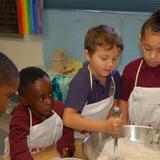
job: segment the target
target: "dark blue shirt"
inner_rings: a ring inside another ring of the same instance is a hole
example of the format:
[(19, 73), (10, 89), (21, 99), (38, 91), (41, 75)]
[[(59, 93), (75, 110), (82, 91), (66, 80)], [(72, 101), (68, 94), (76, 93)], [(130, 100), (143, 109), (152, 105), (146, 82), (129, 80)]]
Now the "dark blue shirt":
[(112, 80), (111, 76), (112, 77), (113, 77), (115, 84), (115, 91), (114, 98), (116, 99), (120, 99), (121, 97), (121, 92), (120, 81), (121, 77), (118, 71), (116, 70), (114, 70), (111, 74), (107, 76), (106, 82), (106, 86), (101, 85), (99, 81), (92, 76), (92, 90), (91, 87), (90, 80), (90, 76), (88, 68), (88, 63), (84, 63), (83, 67), (79, 70), (72, 80), (70, 84), (67, 98), (65, 104), (66, 107), (71, 107), (81, 112), (82, 111), (85, 104), (90, 104), (98, 102), (110, 96), (110, 88)]

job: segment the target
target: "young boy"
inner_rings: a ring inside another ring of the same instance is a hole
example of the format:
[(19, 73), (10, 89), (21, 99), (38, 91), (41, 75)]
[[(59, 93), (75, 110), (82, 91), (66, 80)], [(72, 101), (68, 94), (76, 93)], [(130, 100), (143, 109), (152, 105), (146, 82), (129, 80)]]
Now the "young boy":
[(138, 58), (139, 59), (134, 60), (127, 65), (126, 66), (123, 72), (122, 79), (122, 100), (120, 101), (120, 105), (129, 109), (129, 121), (131, 124), (142, 125), (148, 125), (160, 129), (160, 97), (159, 99), (160, 91), (160, 9), (156, 10), (152, 16), (147, 19), (144, 23), (141, 30), (141, 34), (140, 43), (141, 47), (142, 57)]
[(9, 105), (10, 101), (9, 99), (12, 94), (18, 89), (19, 83), (19, 73), (17, 68), (13, 62), (4, 54), (0, 52), (0, 114), (5, 112), (6, 107)]
[[(119, 133), (122, 128), (122, 118), (115, 118), (111, 117), (107, 119), (112, 108), (114, 106), (118, 104), (118, 101), (121, 96), (120, 87), (120, 75), (118, 71), (114, 70), (118, 62), (123, 49), (123, 45), (122, 40), (116, 29), (108, 25), (100, 25), (89, 29), (85, 37), (84, 46), (85, 44), (84, 54), (87, 61), (74, 77), (70, 84), (68, 95), (67, 99), (65, 103), (66, 108), (65, 109), (63, 119), (65, 125), (74, 129), (80, 132), (90, 132), (97, 131), (115, 133)], [(125, 111), (121, 109), (123, 115)]]
[(9, 138), (9, 145), (5, 147), (5, 155), (10, 149), (10, 154), (11, 160), (20, 160), (24, 159), (28, 160), (32, 160), (32, 154), (39, 152), (51, 145), (56, 144), (57, 148), (60, 153), (62, 157), (72, 156), (74, 151), (74, 144), (73, 146), (74, 139), (73, 134), (73, 130), (69, 129), (70, 128), (63, 127), (63, 123), (61, 118), (63, 114), (64, 106), (60, 101), (54, 101), (51, 95), (52, 91), (52, 87), (51, 82), (47, 74), (42, 70), (36, 67), (28, 67), (20, 70), (20, 85), (18, 91), (21, 103), (13, 110), (12, 114), (12, 118), (10, 123)]

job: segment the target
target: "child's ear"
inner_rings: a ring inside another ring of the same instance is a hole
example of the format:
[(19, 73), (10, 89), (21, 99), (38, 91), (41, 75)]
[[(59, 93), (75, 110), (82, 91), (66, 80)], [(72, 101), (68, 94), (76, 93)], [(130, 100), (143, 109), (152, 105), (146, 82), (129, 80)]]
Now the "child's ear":
[(28, 104), (26, 98), (21, 96), (19, 96), (19, 98), (20, 102), (24, 105), (27, 105)]
[(90, 55), (88, 50), (86, 49), (84, 49), (84, 55), (87, 61), (90, 61), (91, 57), (91, 55)]

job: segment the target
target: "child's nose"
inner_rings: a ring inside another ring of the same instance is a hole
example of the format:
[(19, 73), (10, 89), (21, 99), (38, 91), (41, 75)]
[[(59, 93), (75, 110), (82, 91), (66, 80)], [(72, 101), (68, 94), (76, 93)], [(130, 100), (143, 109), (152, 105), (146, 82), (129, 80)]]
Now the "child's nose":
[(154, 51), (152, 51), (150, 55), (151, 58), (154, 59), (156, 58), (156, 52)]
[(107, 66), (113, 66), (113, 60), (112, 59), (108, 59)]

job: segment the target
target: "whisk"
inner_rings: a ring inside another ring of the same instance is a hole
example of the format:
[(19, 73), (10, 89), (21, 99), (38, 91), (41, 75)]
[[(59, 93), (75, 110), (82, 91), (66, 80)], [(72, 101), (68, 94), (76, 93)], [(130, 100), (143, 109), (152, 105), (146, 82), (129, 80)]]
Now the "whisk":
[[(114, 152), (110, 153), (109, 158), (111, 160), (124, 160), (123, 156), (122, 155), (118, 148), (118, 136), (116, 133), (114, 136), (114, 144), (113, 151)], [(114, 112), (114, 116), (115, 118), (120, 117), (121, 112), (119, 107), (117, 106), (115, 106), (113, 112)]]

